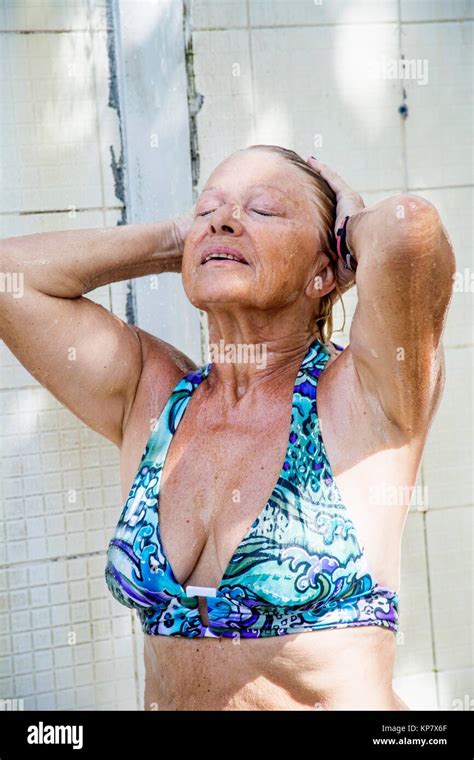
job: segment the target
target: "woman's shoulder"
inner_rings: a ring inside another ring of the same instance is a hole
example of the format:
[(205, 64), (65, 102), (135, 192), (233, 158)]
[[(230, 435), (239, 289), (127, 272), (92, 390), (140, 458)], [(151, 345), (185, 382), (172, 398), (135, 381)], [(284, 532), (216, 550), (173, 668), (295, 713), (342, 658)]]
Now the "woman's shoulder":
[(181, 373), (183, 375), (198, 368), (195, 362), (181, 350), (168, 342), (136, 326), (133, 326), (139, 338), (142, 348), (143, 370), (158, 372), (158, 380), (161, 375), (167, 375), (174, 376)]
[(143, 424), (143, 420), (149, 420), (148, 424), (159, 416), (173, 390), (182, 377), (189, 373), (198, 369), (196, 363), (182, 351), (166, 341), (134, 325), (134, 328), (140, 340), (142, 354), (142, 369), (133, 400), (128, 411), (123, 427), (125, 436), (126, 429), (139, 427)]

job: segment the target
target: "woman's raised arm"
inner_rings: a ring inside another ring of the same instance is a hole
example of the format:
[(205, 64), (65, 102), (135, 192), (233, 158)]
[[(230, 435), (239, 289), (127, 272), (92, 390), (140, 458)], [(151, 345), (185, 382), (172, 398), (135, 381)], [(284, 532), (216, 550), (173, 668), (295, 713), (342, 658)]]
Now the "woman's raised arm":
[(350, 331), (350, 343), (355, 365), (363, 386), (380, 400), (384, 413), (408, 437), (425, 435), (439, 401), (444, 383), (444, 355), (442, 335), (452, 291), (455, 262), (453, 250), (439, 215), (434, 206), (419, 196), (401, 194), (386, 199), (356, 214), (347, 224), (347, 243), (357, 260), (356, 282), (358, 301)]
[[(347, 216), (346, 239), (348, 247), (357, 262), (355, 278), (358, 300), (350, 330), (350, 350), (362, 388), (379, 404), (386, 417), (408, 437), (425, 435), (439, 401), (444, 381), (444, 354), (441, 338), (452, 293), (455, 262), (453, 248), (439, 214), (431, 203), (418, 195), (397, 194), (365, 208), (361, 197), (335, 172), (325, 164), (312, 158), (307, 162), (324, 177), (337, 195), (336, 231)], [(342, 279), (352, 276), (339, 261), (339, 269)]]
[[(132, 405), (142, 368), (142, 349), (139, 329), (126, 323), (83, 295), (106, 283), (167, 271), (180, 271), (182, 254), (182, 227), (171, 220), (150, 224), (139, 224), (107, 228), (41, 233), (3, 239), (0, 243), (0, 270), (4, 285), (0, 292), (0, 336), (26, 369), (64, 405), (89, 426), (119, 446), (122, 441), (125, 420)], [(163, 342), (163, 372), (172, 371), (172, 354)], [(14, 281), (15, 289), (4, 286)]]

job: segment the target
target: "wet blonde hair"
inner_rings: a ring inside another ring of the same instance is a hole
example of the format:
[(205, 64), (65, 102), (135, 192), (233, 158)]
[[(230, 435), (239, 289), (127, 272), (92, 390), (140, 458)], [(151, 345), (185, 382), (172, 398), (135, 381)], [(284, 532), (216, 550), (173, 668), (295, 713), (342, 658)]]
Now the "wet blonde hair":
[(301, 156), (294, 151), (277, 145), (258, 144), (249, 146), (243, 150), (261, 149), (279, 154), (308, 175), (314, 184), (315, 194), (314, 198), (321, 217), (320, 242), (321, 246), (320, 250), (327, 254), (329, 261), (329, 266), (333, 269), (335, 276), (335, 290), (321, 297), (318, 312), (315, 316), (315, 324), (325, 344), (329, 341), (333, 332), (333, 307), (336, 300), (340, 299), (344, 311), (344, 306), (337, 280), (337, 262), (336, 241), (334, 230), (336, 215), (336, 195), (328, 183), (316, 172), (311, 167)]

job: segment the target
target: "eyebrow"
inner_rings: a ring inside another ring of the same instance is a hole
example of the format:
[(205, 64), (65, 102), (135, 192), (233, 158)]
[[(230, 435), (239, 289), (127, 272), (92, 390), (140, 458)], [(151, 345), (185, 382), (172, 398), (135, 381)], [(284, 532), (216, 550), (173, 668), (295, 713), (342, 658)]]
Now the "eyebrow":
[[(270, 189), (275, 190), (287, 200), (293, 202), (292, 198), (286, 194), (279, 188), (270, 184), (262, 183), (258, 183), (260, 184), (252, 186), (252, 190), (265, 189)], [(219, 186), (210, 186), (201, 191), (201, 194), (208, 191), (213, 190), (219, 190), (223, 189)]]

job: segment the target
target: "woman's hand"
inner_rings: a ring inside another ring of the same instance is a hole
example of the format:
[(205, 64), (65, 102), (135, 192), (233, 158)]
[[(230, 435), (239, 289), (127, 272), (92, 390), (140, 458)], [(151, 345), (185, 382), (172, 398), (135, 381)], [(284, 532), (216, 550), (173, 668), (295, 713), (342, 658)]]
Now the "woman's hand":
[(177, 255), (182, 256), (186, 239), (194, 224), (195, 216), (195, 203), (192, 207), (182, 214), (172, 219), (176, 250)]
[[(320, 176), (324, 178), (335, 193), (337, 202), (334, 235), (343, 222), (346, 216), (350, 216), (359, 215), (364, 212), (365, 206), (364, 202), (361, 196), (355, 191), (343, 180), (341, 176), (324, 163), (311, 157), (306, 161)], [(355, 276), (353, 272), (345, 267), (342, 261), (338, 260), (337, 279), (342, 292), (350, 288), (355, 282)], [(350, 248), (350, 228), (351, 220), (349, 220), (346, 229), (347, 234), (346, 241), (353, 256), (357, 259), (356, 252)]]
[(195, 215), (195, 204), (183, 213), (168, 220), (164, 223), (168, 232), (168, 254), (164, 269), (161, 271), (182, 273), (182, 259), (186, 239), (194, 223)]

